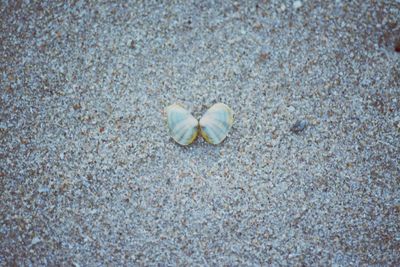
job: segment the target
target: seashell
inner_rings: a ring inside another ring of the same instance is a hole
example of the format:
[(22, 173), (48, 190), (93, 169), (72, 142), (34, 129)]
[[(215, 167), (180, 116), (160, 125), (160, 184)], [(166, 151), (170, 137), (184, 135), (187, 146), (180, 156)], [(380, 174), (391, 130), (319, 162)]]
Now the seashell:
[(217, 103), (210, 108), (202, 117), (199, 122), (201, 134), (205, 140), (209, 143), (214, 144), (218, 144), (222, 142), (226, 137), (233, 123), (233, 111), (226, 105), (222, 103)]
[(177, 104), (173, 104), (166, 108), (167, 118), (167, 122), (170, 134), (173, 139), (178, 143), (182, 145), (188, 145), (194, 141), (198, 134), (198, 120), (193, 117), (188, 110)]

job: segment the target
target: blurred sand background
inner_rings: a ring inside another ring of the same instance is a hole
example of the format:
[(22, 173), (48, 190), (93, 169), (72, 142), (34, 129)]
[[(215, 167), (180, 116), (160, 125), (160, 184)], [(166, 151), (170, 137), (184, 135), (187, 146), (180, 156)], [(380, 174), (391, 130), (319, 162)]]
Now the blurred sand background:
[[(98, 266), (102, 265), (221, 266), (291, 265), (336, 266), (359, 265), (395, 266), (400, 264), (400, 54), (394, 49), (400, 38), (400, 2), (395, 0), (377, 1), (307, 1), (164, 1), (140, 3), (117, 1), (1, 1), (0, 8), (0, 190), (0, 265), (37, 266)], [(235, 111), (235, 123), (229, 136), (221, 145), (212, 146), (199, 139), (189, 147), (180, 147), (167, 135), (163, 107), (176, 102), (183, 104), (198, 118), (215, 102), (225, 102)]]

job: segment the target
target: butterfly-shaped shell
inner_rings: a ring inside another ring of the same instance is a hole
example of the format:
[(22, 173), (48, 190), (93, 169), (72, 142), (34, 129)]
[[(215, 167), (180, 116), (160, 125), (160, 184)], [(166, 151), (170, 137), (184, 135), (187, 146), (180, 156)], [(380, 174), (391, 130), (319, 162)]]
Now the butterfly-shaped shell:
[(226, 105), (222, 103), (217, 103), (210, 108), (203, 116), (200, 120), (200, 129), (202, 135), (206, 141), (212, 144), (218, 144), (222, 142), (226, 137), (233, 123), (233, 111)]
[(178, 143), (182, 145), (187, 145), (193, 142), (197, 136), (198, 132), (198, 120), (193, 117), (188, 110), (177, 104), (173, 104), (166, 108), (167, 118), (167, 122), (170, 134), (173, 139)]

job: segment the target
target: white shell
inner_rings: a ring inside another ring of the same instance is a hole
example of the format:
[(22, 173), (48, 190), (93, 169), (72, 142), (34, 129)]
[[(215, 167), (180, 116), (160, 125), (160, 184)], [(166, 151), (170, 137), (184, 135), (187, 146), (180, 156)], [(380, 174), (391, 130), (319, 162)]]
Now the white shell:
[(218, 144), (222, 142), (226, 137), (233, 123), (233, 111), (226, 105), (222, 103), (217, 103), (210, 108), (203, 116), (200, 120), (200, 123), (199, 123), (202, 136), (208, 142), (212, 144)]
[(194, 141), (198, 134), (198, 120), (193, 117), (188, 110), (177, 104), (173, 104), (166, 108), (167, 118), (167, 122), (170, 134), (173, 139), (178, 143), (182, 145), (188, 145)]

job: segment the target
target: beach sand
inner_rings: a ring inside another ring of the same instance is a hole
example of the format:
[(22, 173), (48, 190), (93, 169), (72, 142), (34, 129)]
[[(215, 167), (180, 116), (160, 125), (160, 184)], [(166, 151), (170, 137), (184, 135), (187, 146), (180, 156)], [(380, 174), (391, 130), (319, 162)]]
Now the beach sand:
[[(0, 108), (0, 266), (49, 266), (134, 266), (232, 266), (285, 265), (295, 266), (400, 265), (400, 55), (395, 48), (400, 39), (400, 1), (312, 1), (214, 2), (203, 1), (127, 3), (116, 1), (95, 4), (72, 0), (70, 4), (53, 1), (31, 4), (20, 1), (2, 1), (0, 31)], [(224, 102), (235, 111), (235, 122), (227, 139), (220, 146), (209, 145), (201, 137), (188, 147), (177, 145), (167, 133), (164, 108), (173, 103), (183, 104), (198, 119), (213, 103)]]

